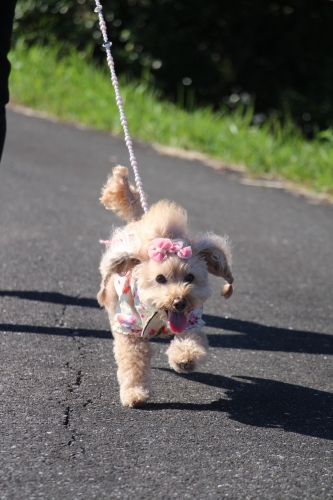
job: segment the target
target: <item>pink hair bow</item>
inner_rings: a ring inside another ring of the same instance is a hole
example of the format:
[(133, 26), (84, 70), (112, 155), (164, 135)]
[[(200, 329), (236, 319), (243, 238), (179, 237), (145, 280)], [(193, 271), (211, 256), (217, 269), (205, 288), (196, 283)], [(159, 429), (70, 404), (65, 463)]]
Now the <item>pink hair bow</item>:
[(190, 246), (184, 247), (184, 243), (181, 241), (173, 241), (169, 239), (165, 238), (157, 238), (152, 240), (153, 248), (147, 251), (150, 258), (156, 262), (161, 262), (165, 260), (169, 255), (176, 254), (179, 258), (184, 259), (190, 259), (192, 256), (192, 250)]

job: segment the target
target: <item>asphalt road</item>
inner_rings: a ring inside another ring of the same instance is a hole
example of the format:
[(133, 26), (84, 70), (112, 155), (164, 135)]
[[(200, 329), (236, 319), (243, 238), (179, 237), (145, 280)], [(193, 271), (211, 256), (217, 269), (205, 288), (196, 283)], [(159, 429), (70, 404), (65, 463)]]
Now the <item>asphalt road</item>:
[(328, 499), (333, 497), (333, 421), (332, 366), (333, 342), (333, 205), (314, 205), (285, 191), (242, 185), (238, 174), (218, 172), (197, 162), (160, 155), (147, 145), (134, 145), (143, 182), (151, 203), (167, 196), (187, 208), (192, 229), (230, 235), (234, 249), (235, 294), (228, 302), (220, 298), (217, 290), (204, 309), (211, 348), (209, 359), (202, 371), (183, 377), (169, 370), (165, 355), (166, 343), (154, 342), (152, 400), (143, 410), (120, 407), (111, 339), (106, 313), (98, 307), (95, 299), (99, 286), (100, 238), (107, 238), (116, 218), (98, 203), (100, 189), (113, 165), (119, 163), (129, 165), (123, 140), (102, 134), (12, 112), (8, 112), (8, 134), (1, 170), (0, 205), (1, 400), (0, 499), (16, 499)]

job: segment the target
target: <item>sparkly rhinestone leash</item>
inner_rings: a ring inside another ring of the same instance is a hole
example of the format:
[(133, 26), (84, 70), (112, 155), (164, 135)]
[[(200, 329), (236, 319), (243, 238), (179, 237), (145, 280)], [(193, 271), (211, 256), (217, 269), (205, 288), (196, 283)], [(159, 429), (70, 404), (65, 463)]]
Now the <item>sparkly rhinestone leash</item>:
[(123, 108), (122, 99), (119, 90), (118, 80), (115, 71), (113, 58), (111, 52), (111, 47), (112, 43), (108, 40), (105, 20), (102, 13), (102, 6), (99, 0), (95, 0), (96, 6), (94, 10), (98, 15), (99, 19), (99, 26), (104, 41), (103, 46), (105, 48), (107, 56), (107, 61), (111, 75), (111, 80), (115, 93), (117, 106), (119, 111), (121, 124), (124, 132), (125, 140), (129, 155), (131, 165), (134, 172), (136, 185), (140, 196), (141, 204), (145, 214), (148, 212), (148, 206), (145, 194), (143, 190), (142, 183), (138, 170), (137, 162), (133, 150), (131, 138), (128, 131), (127, 123)]

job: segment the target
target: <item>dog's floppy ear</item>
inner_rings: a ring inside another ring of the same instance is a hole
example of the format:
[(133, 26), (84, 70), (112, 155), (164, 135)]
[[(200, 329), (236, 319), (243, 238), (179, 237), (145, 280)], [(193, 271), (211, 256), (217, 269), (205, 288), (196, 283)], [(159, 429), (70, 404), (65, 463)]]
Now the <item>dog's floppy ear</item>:
[(118, 274), (124, 276), (128, 272), (132, 270), (136, 265), (140, 264), (140, 261), (134, 254), (125, 252), (121, 252), (113, 254), (108, 256), (106, 268), (106, 275)]
[(227, 283), (221, 290), (221, 295), (227, 299), (232, 295), (233, 291), (232, 284), (234, 280), (231, 270), (231, 252), (229, 242), (227, 237), (223, 237), (213, 234), (209, 234), (196, 240), (193, 245), (195, 254), (206, 261), (208, 272), (216, 276), (222, 277)]
[(101, 265), (101, 270), (103, 277), (100, 290), (97, 296), (97, 300), (101, 307), (107, 307), (110, 301), (108, 297), (107, 286), (110, 280), (111, 276), (115, 274), (124, 275), (128, 272), (132, 270), (136, 265), (140, 264), (140, 260), (131, 253), (122, 252), (118, 252), (114, 254), (110, 254), (106, 253), (102, 260)]

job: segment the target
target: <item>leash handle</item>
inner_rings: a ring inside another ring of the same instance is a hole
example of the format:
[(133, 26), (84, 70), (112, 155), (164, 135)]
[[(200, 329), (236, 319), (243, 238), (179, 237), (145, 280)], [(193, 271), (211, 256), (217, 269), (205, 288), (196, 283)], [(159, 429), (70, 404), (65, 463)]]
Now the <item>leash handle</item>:
[(123, 108), (123, 104), (119, 89), (118, 79), (117, 78), (114, 65), (114, 61), (111, 52), (111, 47), (112, 43), (108, 40), (106, 25), (102, 12), (102, 6), (99, 0), (95, 0), (96, 8), (95, 6), (94, 12), (98, 14), (100, 30), (104, 41), (103, 46), (105, 48), (107, 56), (107, 62), (110, 70), (111, 80), (115, 93), (117, 106), (120, 114), (120, 120), (124, 133), (125, 141), (129, 154), (130, 161), (133, 171), (134, 171), (135, 181), (140, 197), (141, 203), (144, 213), (148, 213), (148, 206), (146, 196), (143, 190), (142, 182), (139, 173), (136, 158), (134, 154), (132, 141), (128, 131), (127, 122)]

